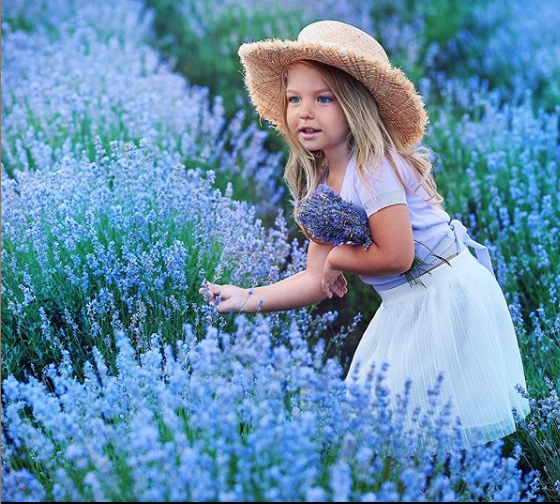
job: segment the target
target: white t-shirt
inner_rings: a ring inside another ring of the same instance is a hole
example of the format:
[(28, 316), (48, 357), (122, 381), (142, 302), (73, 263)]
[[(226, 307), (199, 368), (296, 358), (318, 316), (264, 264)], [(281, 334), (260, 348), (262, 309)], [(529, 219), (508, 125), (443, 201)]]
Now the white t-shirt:
[[(374, 174), (366, 177), (377, 193), (377, 196), (372, 196), (360, 179), (356, 170), (356, 155), (354, 154), (347, 167), (340, 194), (341, 198), (365, 210), (368, 217), (385, 207), (397, 204), (407, 204), (409, 211), (409, 215), (412, 226), (416, 257), (426, 262), (425, 270), (440, 262), (436, 255), (446, 258), (457, 252), (455, 235), (450, 225), (451, 219), (448, 213), (431, 201), (428, 204), (429, 195), (422, 185), (417, 189), (419, 181), (412, 167), (399, 155), (395, 153), (393, 158), (408, 189), (416, 192), (406, 193), (387, 158), (384, 156), (379, 166), (374, 170)], [(387, 290), (407, 282), (404, 274), (382, 276), (359, 276), (362, 281), (371, 285), (378, 291)], [(320, 183), (326, 183), (326, 173), (321, 179)], [(419, 272), (414, 277), (418, 276)]]

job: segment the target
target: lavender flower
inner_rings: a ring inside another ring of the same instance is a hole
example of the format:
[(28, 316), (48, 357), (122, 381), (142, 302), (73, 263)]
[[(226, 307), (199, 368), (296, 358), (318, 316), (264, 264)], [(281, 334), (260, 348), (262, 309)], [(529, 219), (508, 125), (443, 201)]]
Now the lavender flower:
[[(2, 55), (2, 82), (5, 86), (2, 96), (2, 162), (9, 177), (23, 170), (48, 170), (66, 157), (81, 158), (83, 150), (92, 162), (97, 151), (97, 136), (105, 148), (115, 141), (121, 147), (130, 140), (136, 145), (145, 137), (179, 163), (213, 171), (231, 181), (236, 192), (259, 195), (259, 201), (254, 202), (259, 217), (269, 222), (275, 218), (284, 190), (275, 175), (281, 171), (281, 153), (268, 153), (264, 147), (269, 134), (259, 130), (255, 121), (248, 121), (243, 109), (226, 118), (223, 96), (211, 96), (210, 88), (191, 85), (183, 76), (174, 72), (147, 43), (151, 29), (151, 13), (142, 2), (127, 0), (101, 6), (90, 0), (78, 3), (63, 0), (56, 2), (40, 2), (41, 8), (9, 3), (7, 21), (1, 26), (5, 50)], [(29, 25), (29, 30), (16, 30), (20, 21)], [(57, 29), (42, 29), (43, 16), (46, 24)]]
[[(50, 382), (49, 387), (35, 377), (22, 382), (9, 375), (2, 383), (2, 501), (114, 501), (126, 496), (130, 501), (303, 501), (381, 501), (391, 497), (392, 501), (479, 501), (484, 487), (486, 500), (527, 501), (540, 489), (534, 473), (523, 475), (518, 465), (523, 451), (518, 447), (511, 458), (501, 456), (502, 440), (475, 447), (462, 459), (458, 449), (446, 454), (444, 447), (457, 441), (448, 410), (434, 407), (442, 400), (437, 382), (430, 393), (431, 407), (423, 412), (417, 430), (403, 432), (403, 423), (410, 405), (406, 390), (393, 405), (394, 395), (384, 382), (391, 370), (387, 363), (371, 371), (367, 384), (344, 383), (339, 361), (326, 357), (324, 347), (308, 348), (307, 328), (294, 321), (287, 333), (291, 345), (276, 344), (270, 317), (237, 316), (232, 333), (207, 326), (205, 336), (199, 340), (194, 327), (187, 323), (175, 344), (164, 344), (158, 334), (151, 334), (149, 348), (140, 351), (137, 359), (132, 335), (116, 330), (114, 336), (118, 350), (116, 370), (112, 372), (97, 347), (84, 367), (84, 378), (77, 377), (70, 354), (66, 351), (61, 364), (48, 366), (43, 372)], [(430, 439), (437, 440), (437, 452), (426, 452), (422, 444)], [(441, 463), (447, 456), (452, 470), (446, 475)]]
[(373, 242), (368, 226), (367, 216), (364, 210), (351, 203), (344, 200), (326, 184), (320, 184), (311, 196), (297, 202), (298, 211), (295, 219), (302, 228), (309, 239), (313, 239), (323, 242), (332, 243), (336, 246), (342, 244), (363, 245), (366, 250), (370, 247)]

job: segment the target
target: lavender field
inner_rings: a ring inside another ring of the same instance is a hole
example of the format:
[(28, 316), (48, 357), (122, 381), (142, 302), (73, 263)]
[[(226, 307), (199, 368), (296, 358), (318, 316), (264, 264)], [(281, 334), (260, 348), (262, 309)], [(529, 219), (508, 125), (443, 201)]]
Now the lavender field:
[[(558, 501), (560, 497), (560, 49), (560, 7), (557, 0), (427, 0), (333, 1), (303, 3), (295, 1), (193, 0), (7, 0), (2, 4), (1, 295), (2, 346), (1, 489), (2, 501), (388, 501)], [(355, 25), (377, 38), (422, 94), (431, 119), (424, 144), (436, 154), (434, 175), (450, 216), (467, 224), (474, 240), (487, 245), (517, 331), (532, 412), (508, 437), (461, 453), (455, 421), (438, 394), (444, 375), (428, 390), (431, 410), (414, 412), (419, 428), (404, 432), (409, 386), (393, 396), (385, 385), (391, 366), (378, 362), (365, 388), (344, 381), (353, 351), (381, 299), (356, 277), (348, 276), (349, 295), (310, 307), (285, 312), (221, 314), (198, 293), (202, 280), (250, 288), (279, 281), (305, 269), (308, 243), (293, 222), (282, 177), (288, 151), (273, 130), (257, 118), (244, 89), (237, 49), (243, 42), (265, 38), (296, 38), (301, 27), (319, 19), (335, 19)]]

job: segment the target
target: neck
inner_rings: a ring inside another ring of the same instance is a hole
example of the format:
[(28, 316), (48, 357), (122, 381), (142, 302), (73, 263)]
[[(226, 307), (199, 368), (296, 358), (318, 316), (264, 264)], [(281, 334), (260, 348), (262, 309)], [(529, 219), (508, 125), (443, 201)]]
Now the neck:
[(336, 178), (341, 177), (345, 174), (346, 169), (352, 157), (352, 153), (348, 150), (345, 152), (337, 152), (325, 153), (327, 161), (327, 173), (331, 176)]

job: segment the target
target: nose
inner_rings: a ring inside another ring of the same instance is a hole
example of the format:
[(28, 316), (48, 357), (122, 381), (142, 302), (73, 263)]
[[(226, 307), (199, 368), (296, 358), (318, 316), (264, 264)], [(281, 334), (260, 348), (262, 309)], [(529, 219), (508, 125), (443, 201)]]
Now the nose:
[(305, 119), (313, 118), (312, 109), (311, 105), (306, 104), (302, 102), (300, 109), (300, 117), (302, 120)]

